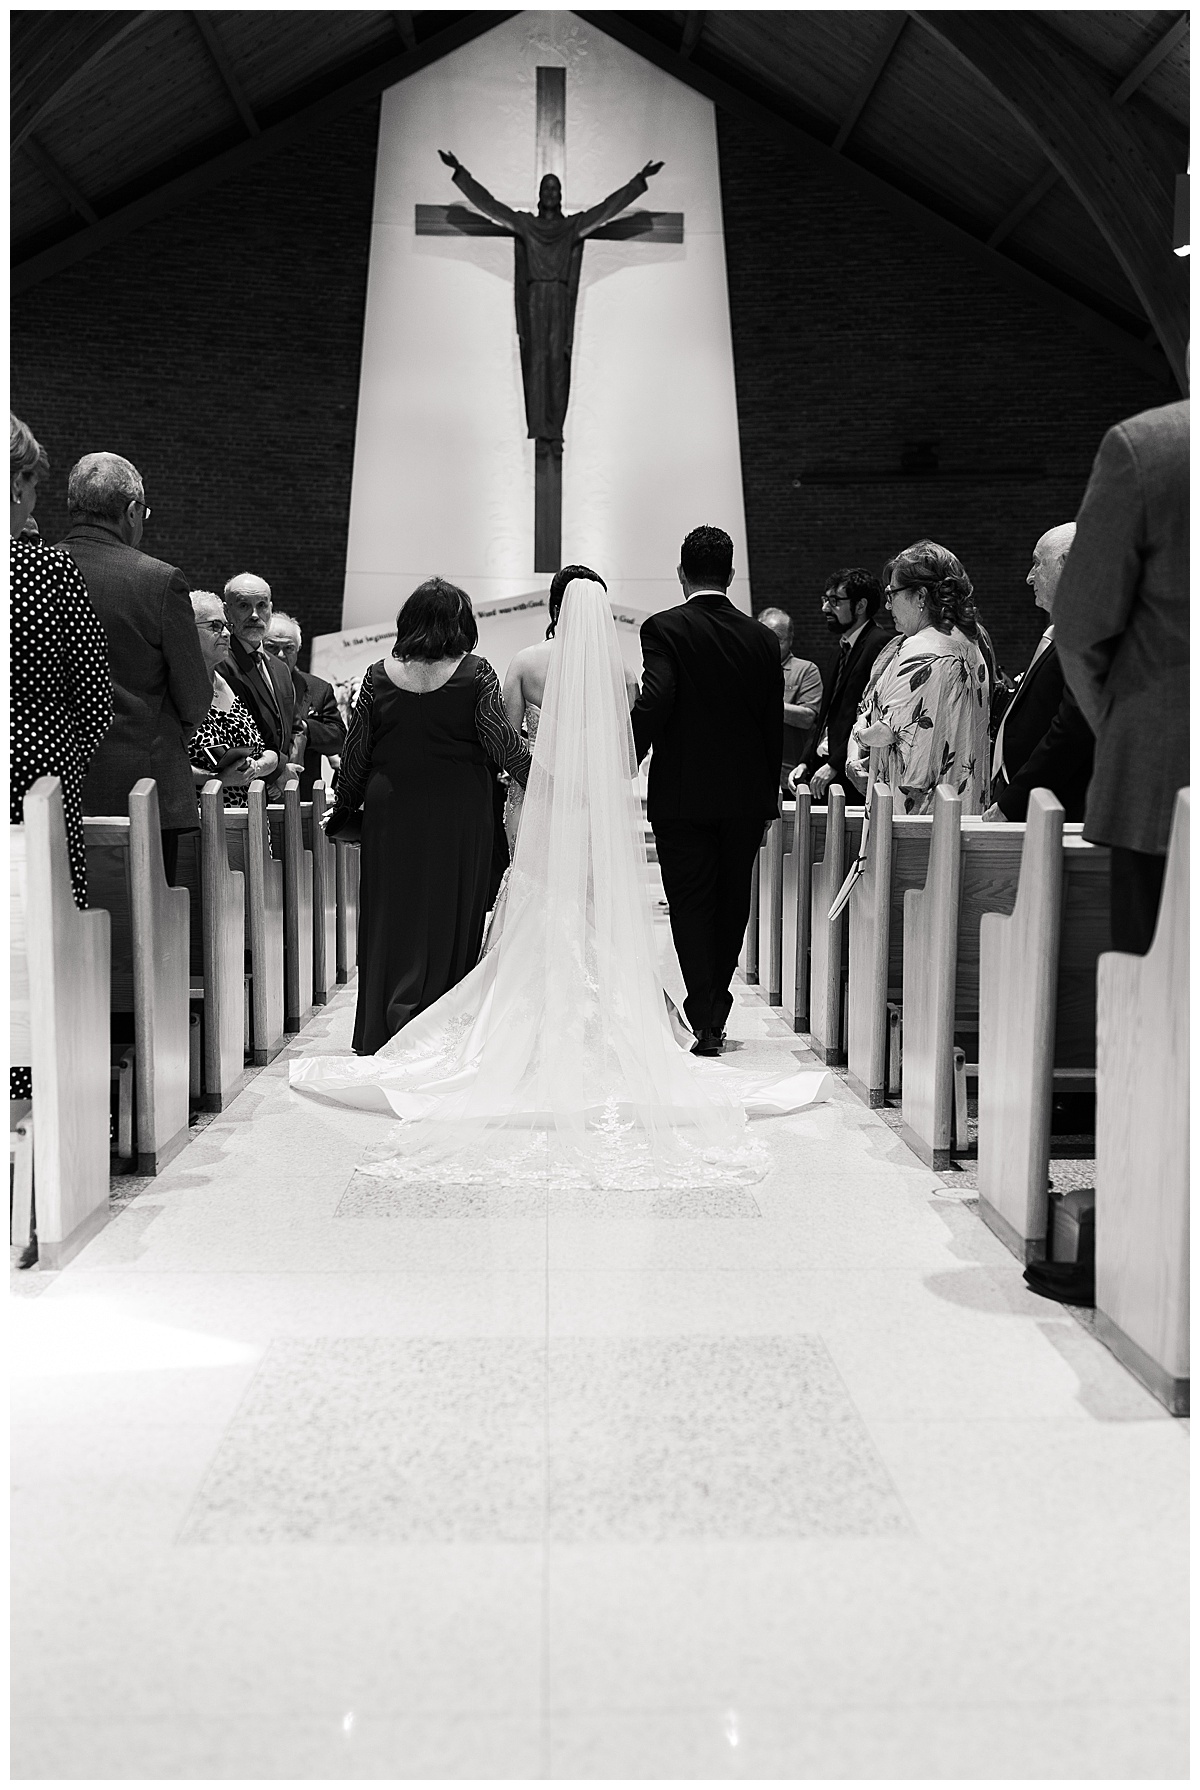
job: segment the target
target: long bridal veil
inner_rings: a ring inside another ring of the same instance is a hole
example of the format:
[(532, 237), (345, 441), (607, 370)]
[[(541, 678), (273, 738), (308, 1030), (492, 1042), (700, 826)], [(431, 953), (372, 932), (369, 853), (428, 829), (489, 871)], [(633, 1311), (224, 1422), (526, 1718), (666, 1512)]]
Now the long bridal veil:
[(700, 1064), (672, 1035), (654, 938), (647, 861), (623, 666), (609, 602), (599, 584), (577, 579), (565, 593), (497, 941), (467, 978), (400, 1032), (375, 1058), (315, 1058), (291, 1064), (292, 1087), (326, 1099), (391, 1111), (407, 1122), (366, 1171), (402, 1179), (437, 1178), (486, 1185), (547, 1174), (554, 1184), (631, 1188), (757, 1178), (765, 1170), (765, 1149), (747, 1133), (745, 1104), (716, 1064)]

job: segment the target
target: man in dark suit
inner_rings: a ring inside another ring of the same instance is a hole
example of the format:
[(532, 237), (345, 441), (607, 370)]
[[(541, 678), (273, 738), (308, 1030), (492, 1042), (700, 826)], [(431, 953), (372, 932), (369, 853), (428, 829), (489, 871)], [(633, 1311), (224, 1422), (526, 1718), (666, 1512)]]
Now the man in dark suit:
[(298, 620), (274, 608), (263, 645), (266, 652), (281, 660), (289, 670), (294, 688), (296, 720), (304, 722), (306, 737), (303, 770), (299, 779), (301, 800), (311, 800), (314, 782), (321, 777), (321, 761), (323, 756), (329, 759), (336, 771), (347, 735), (332, 685), (310, 672), (300, 671), (297, 662), (302, 643), (302, 634)]
[(230, 655), (218, 669), (251, 712), (268, 747), (279, 755), (277, 781), (268, 788), (269, 799), (278, 800), (288, 775), (302, 772), (307, 730), (296, 711), (296, 695), (290, 671), (283, 661), (262, 650), (272, 615), (271, 592), (266, 581), (248, 572), (232, 577), (224, 588), (224, 603), (231, 634)]
[(1185, 401), (1141, 413), (1111, 428), (1102, 440), (1077, 519), (1076, 538), (1055, 599), (1055, 638), (1065, 677), (1095, 733), (1095, 766), (1087, 797), (1084, 838), (1111, 846), (1111, 932), (1113, 949), (1142, 955), (1150, 948), (1157, 919), (1176, 794), (1189, 780), (1189, 403)]
[(687, 991), (685, 1013), (697, 1040), (692, 1051), (709, 1057), (721, 1054), (732, 997), (730, 989), (749, 915), (752, 869), (767, 824), (778, 813), (780, 768), (783, 754), (783, 675), (778, 640), (769, 630), (734, 607), (726, 593), (733, 574), (732, 541), (722, 530), (705, 526), (692, 531), (682, 544), (678, 574), (686, 602), (650, 617), (642, 626), (643, 682), (631, 716), (638, 762), (654, 747), (649, 773), (648, 816), (653, 828), (674, 941)]
[(131, 463), (114, 453), (92, 453), (80, 459), (67, 481), (71, 528), (58, 547), (74, 559), (107, 636), (109, 665), (113, 681), (114, 721), (90, 760), (83, 788), (84, 813), (92, 815), (127, 815), (129, 793), (139, 778), (150, 777), (156, 781), (167, 880), (174, 879), (179, 833), (198, 828), (199, 815), (186, 738), (208, 713), (212, 689), (199, 646), (187, 579), (179, 569), (138, 550), (148, 515), (141, 476)]
[(838, 638), (838, 658), (825, 679), (824, 693), (813, 731), (813, 745), (787, 779), (792, 790), (807, 781), (815, 801), (824, 801), (831, 783), (845, 785), (847, 745), (856, 714), (877, 656), (895, 635), (874, 620), (884, 596), (879, 578), (863, 568), (845, 568), (834, 573), (827, 584), (821, 610), (827, 625)]
[(1074, 521), (1045, 532), (1036, 544), (1027, 583), (1033, 590), (1036, 604), (1051, 617), (1028, 668), (1002, 718), (993, 749), (992, 776), (992, 805), (983, 812), (984, 821), (1024, 821), (1032, 788), (1048, 788), (1062, 804), (1067, 822), (1082, 822), (1093, 761), (1095, 737), (1064, 677), (1054, 638), (1053, 614), (1056, 593), (1076, 531)]

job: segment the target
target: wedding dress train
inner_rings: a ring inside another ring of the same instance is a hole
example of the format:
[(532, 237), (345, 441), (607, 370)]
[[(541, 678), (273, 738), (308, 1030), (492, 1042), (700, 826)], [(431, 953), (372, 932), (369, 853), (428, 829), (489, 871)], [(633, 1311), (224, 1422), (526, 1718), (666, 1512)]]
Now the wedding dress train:
[(405, 1123), (363, 1171), (402, 1180), (437, 1179), (489, 1187), (546, 1176), (552, 1185), (626, 1188), (703, 1185), (760, 1178), (769, 1160), (746, 1118), (798, 1110), (826, 1096), (827, 1072), (802, 1072), (775, 1081), (692, 1055), (673, 1033), (653, 926), (643, 829), (623, 667), (609, 603), (598, 584), (579, 580), (569, 585), (547, 680), (519, 831), (495, 941), (465, 979), (400, 1031), (376, 1056), (300, 1058), (290, 1065), (291, 1086), (300, 1094), (394, 1115)]

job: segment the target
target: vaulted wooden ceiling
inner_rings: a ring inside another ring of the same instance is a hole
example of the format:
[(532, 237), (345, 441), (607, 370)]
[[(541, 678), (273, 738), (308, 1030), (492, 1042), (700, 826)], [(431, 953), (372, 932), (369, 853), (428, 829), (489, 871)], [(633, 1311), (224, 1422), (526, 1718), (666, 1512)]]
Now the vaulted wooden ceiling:
[[(1171, 250), (1175, 180), (1188, 167), (1189, 15), (1154, 11), (975, 12), (755, 11), (652, 12), (638, 10), (580, 15), (788, 144), (845, 182), (1059, 308), (1133, 358), (1162, 371), (1164, 354), (1182, 385), (1187, 326), (1187, 267)], [(16, 12), (11, 16), (13, 291), (24, 289), (298, 138), (499, 23), (505, 12)]]

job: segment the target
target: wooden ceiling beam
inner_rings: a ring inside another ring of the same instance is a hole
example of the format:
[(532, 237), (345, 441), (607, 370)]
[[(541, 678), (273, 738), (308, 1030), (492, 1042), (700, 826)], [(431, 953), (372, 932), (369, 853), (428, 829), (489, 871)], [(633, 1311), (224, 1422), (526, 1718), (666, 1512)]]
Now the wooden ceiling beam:
[(1091, 216), (1124, 271), (1157, 334), (1181, 390), (1187, 390), (1186, 355), (1189, 325), (1186, 274), (1173, 254), (1175, 153), (1165, 135), (1118, 104), (1100, 77), (1070, 54), (1069, 49), (1028, 15), (954, 11), (914, 15), (927, 30), (986, 82), (1033, 139)]
[(49, 182), (53, 185), (72, 208), (89, 226), (98, 223), (98, 215), (84, 196), (44, 148), (33, 134), (28, 133), (22, 145), (23, 151)]
[(392, 15), (402, 42), (406, 51), (414, 51), (417, 47), (417, 39), (413, 13), (409, 11), (394, 11)]
[(690, 58), (699, 42), (704, 27), (704, 15), (702, 11), (689, 11), (685, 17), (679, 52), (680, 56), (685, 59)]
[[(10, 151), (15, 152), (37, 128), (119, 43), (156, 15), (150, 11), (86, 14), (74, 13), (13, 15), (12, 111), (10, 121)], [(92, 21), (81, 31), (80, 20)], [(33, 32), (42, 39), (39, 51)]]
[(210, 54), (213, 64), (251, 137), (260, 135), (260, 127), (242, 86), (237, 77), (210, 15), (193, 10), (191, 17)]
[[(1190, 15), (1183, 13), (1121, 83), (1112, 95), (1113, 104), (1122, 106), (1187, 33)], [(1059, 181), (1058, 169), (1050, 168), (1000, 223), (989, 239), (989, 246), (998, 246), (1024, 219)]]
[(685, 59), (623, 13), (580, 11), (577, 16), (701, 93), (735, 117), (739, 117), (875, 205), (901, 219), (907, 227), (922, 230), (941, 239), (953, 253), (1018, 291), (1025, 298), (1056, 310), (1110, 352), (1116, 352), (1165, 385), (1170, 385), (1170, 370), (1164, 358), (1136, 336), (1042, 276), (1004, 254), (988, 249), (985, 241), (845, 155), (837, 153), (810, 128), (790, 117), (777, 95), (747, 91), (735, 81), (733, 69), (718, 73), (692, 59)]
[(511, 12), (474, 12), (426, 39), (415, 51), (389, 56), (372, 69), (349, 80), (233, 147), (205, 160), (58, 243), (12, 266), (10, 289), (14, 296), (119, 240), (147, 222), (199, 196), (280, 149), (305, 140), (334, 119), (375, 98), (386, 89), (514, 16)]
[(841, 151), (869, 101), (888, 64), (907, 22), (907, 14), (894, 14), (888, 25), (882, 40), (839, 128), (832, 145), (835, 151)]

